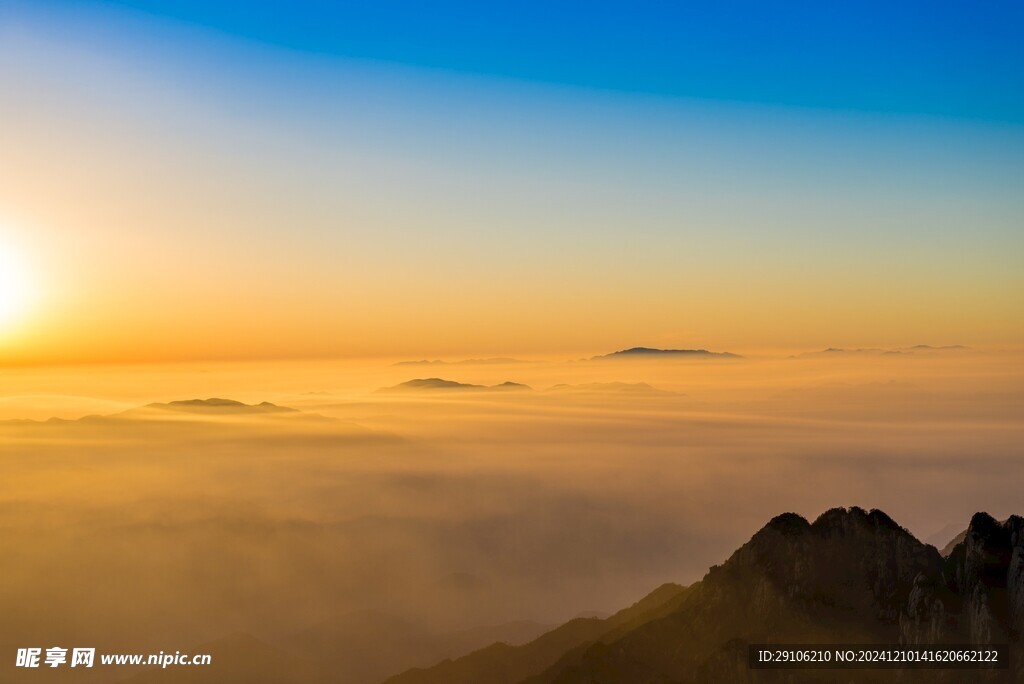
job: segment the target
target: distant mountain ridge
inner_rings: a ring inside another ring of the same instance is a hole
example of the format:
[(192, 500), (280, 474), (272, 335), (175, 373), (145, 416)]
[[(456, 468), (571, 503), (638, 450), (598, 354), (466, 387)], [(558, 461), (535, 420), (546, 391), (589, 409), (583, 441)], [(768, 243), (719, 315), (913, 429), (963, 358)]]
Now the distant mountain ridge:
[(150, 409), (196, 413), (221, 413), (242, 414), (265, 413), (295, 413), (297, 409), (281, 406), (265, 401), (258, 404), (249, 405), (239, 401), (219, 398), (178, 400), (165, 403), (154, 403), (148, 404), (143, 408)]
[[(1001, 524), (982, 512), (973, 516), (964, 539), (945, 560), (934, 547), (922, 543), (880, 510), (830, 509), (812, 523), (793, 512), (777, 516), (721, 565), (712, 567), (704, 578), (686, 589), (659, 596), (660, 589), (642, 601), (658, 607), (633, 613), (631, 620), (584, 629), (571, 622), (517, 649), (493, 647), (426, 669), (412, 670), (387, 680), (387, 684), (475, 684), (479, 682), (518, 682), (522, 684), (649, 684), (723, 682), (909, 682), (1024, 681), (1020, 638), (1024, 627), (1024, 518), (1014, 516)], [(857, 670), (855, 679), (837, 677), (838, 670), (792, 670), (752, 673), (747, 664), (748, 643), (878, 643), (1011, 644), (1011, 671), (906, 670), (900, 672)], [(555, 657), (542, 645), (556, 639), (577, 641)]]
[(17, 419), (0, 421), (0, 424), (29, 426), (34, 425), (53, 425), (83, 423), (93, 423), (100, 424), (108, 422), (151, 419), (162, 415), (181, 414), (199, 416), (240, 416), (255, 415), (300, 414), (305, 418), (327, 420), (324, 416), (303, 412), (294, 408), (278, 405), (265, 401), (251, 405), (235, 400), (219, 398), (176, 400), (164, 403), (156, 402), (117, 413), (100, 415), (94, 414), (71, 419), (53, 417), (45, 420)]
[(391, 387), (382, 388), (377, 392), (433, 391), (515, 391), (532, 390), (530, 386), (524, 384), (508, 381), (492, 386), (463, 383), (434, 377), (432, 378), (422, 378), (410, 380)]
[(455, 660), (446, 660), (431, 668), (416, 668), (385, 680), (387, 684), (466, 684), (482, 682), (518, 682), (557, 663), (581, 645), (592, 643), (627, 632), (632, 628), (649, 620), (667, 614), (680, 603), (689, 588), (673, 584), (665, 584), (630, 607), (622, 610), (608, 618), (576, 618), (526, 644), (519, 646), (496, 643)]
[(961, 351), (970, 351), (970, 347), (959, 345), (934, 346), (926, 344), (919, 344), (909, 347), (903, 347), (891, 349), (879, 348), (845, 348), (831, 347), (816, 351), (804, 352), (799, 356), (844, 355), (892, 355), (920, 353), (950, 352)]
[[(939, 548), (940, 554), (944, 557), (949, 557), (956, 549), (967, 537), (969, 530), (965, 529), (952, 537), (948, 543)], [(999, 522), (1000, 525), (1005, 525), (1009, 523), (1009, 519)]]
[(644, 347), (634, 347), (602, 355), (594, 356), (589, 360), (600, 360), (630, 358), (649, 358), (663, 356), (694, 357), (706, 357), (729, 358), (737, 359), (743, 357), (729, 352), (714, 352), (704, 349), (664, 349)]

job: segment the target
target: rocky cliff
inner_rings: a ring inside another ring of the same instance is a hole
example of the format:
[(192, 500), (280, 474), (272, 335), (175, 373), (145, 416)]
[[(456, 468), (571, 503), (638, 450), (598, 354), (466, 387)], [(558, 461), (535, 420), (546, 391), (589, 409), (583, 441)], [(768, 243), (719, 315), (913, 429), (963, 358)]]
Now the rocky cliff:
[[(1000, 524), (983, 512), (974, 516), (962, 543), (945, 559), (934, 547), (921, 543), (880, 510), (832, 509), (812, 522), (792, 513), (777, 516), (720, 566), (714, 567), (669, 606), (630, 623), (629, 628), (583, 640), (545, 668), (518, 680), (529, 684), (652, 684), (712, 682), (919, 682), (1024, 681), (1019, 642), (1024, 621), (1024, 520), (1015, 516)], [(904, 670), (750, 670), (747, 665), (747, 646), (752, 643), (810, 644), (815, 643), (907, 644), (944, 643), (1010, 643), (1013, 669), (1000, 671)], [(435, 683), (440, 672), (429, 669), (404, 674), (402, 684)], [(446, 665), (448, 672), (458, 669), (459, 660)]]

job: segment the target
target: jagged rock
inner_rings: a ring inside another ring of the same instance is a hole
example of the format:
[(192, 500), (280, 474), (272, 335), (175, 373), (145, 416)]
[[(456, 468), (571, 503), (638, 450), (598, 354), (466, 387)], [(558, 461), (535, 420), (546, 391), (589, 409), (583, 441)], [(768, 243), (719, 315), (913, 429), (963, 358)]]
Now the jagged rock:
[[(1024, 680), (1020, 639), (1024, 617), (1024, 519), (1015, 516), (1001, 524), (985, 514), (974, 515), (963, 541), (945, 560), (934, 547), (921, 543), (881, 511), (837, 508), (827, 511), (812, 523), (792, 512), (777, 516), (721, 565), (712, 567), (702, 581), (691, 586), (670, 609), (631, 624), (629, 628), (569, 650), (550, 667), (523, 680), (529, 684), (623, 684), (787, 682), (793, 684), (824, 682), (887, 682), (943, 684)], [(846, 643), (855, 644), (1010, 643), (1013, 670), (751, 670), (747, 665), (747, 646), (752, 643), (809, 644)], [(441, 675), (459, 670), (459, 660), (444, 667), (406, 673), (401, 684), (422, 684), (455, 680)]]

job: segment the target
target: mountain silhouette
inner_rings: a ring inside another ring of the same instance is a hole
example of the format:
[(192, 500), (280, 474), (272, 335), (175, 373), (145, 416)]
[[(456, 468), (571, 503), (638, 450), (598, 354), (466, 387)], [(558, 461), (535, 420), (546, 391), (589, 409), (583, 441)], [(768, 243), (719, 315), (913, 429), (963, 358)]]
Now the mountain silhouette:
[(632, 358), (649, 358), (670, 356), (675, 357), (706, 357), (729, 358), (743, 358), (739, 355), (727, 352), (714, 352), (703, 349), (665, 349), (642, 347), (634, 347), (602, 355), (592, 357), (591, 360), (598, 360)]
[(917, 344), (909, 348), (913, 350), (928, 351), (941, 351), (964, 350), (970, 349), (969, 347), (962, 345), (952, 345), (936, 346), (925, 344)]
[(144, 408), (160, 410), (206, 414), (248, 414), (271, 413), (292, 413), (298, 411), (295, 409), (276, 405), (265, 401), (258, 404), (250, 405), (234, 400), (218, 398), (202, 399), (178, 400), (165, 403), (150, 403)]
[(963, 345), (934, 346), (925, 344), (919, 344), (909, 347), (904, 347), (896, 349), (870, 348), (856, 348), (852, 349), (831, 347), (818, 351), (805, 352), (799, 356), (846, 355), (892, 355), (934, 352), (970, 351), (970, 348)]
[[(967, 537), (969, 530), (965, 529), (954, 536), (945, 544), (940, 549), (940, 554), (944, 557), (949, 557), (956, 549)], [(1006, 525), (1009, 521), (1009, 519), (1000, 522), (1001, 525)]]
[[(774, 518), (726, 561), (687, 589), (659, 590), (644, 599), (647, 610), (633, 610), (628, 619), (582, 623), (574, 620), (530, 643), (514, 649), (497, 645), (427, 669), (411, 670), (386, 681), (390, 684), (467, 684), (474, 682), (517, 682), (525, 684), (756, 682), (911, 682), (1024, 681), (1020, 637), (1024, 624), (1024, 519), (1014, 516), (1001, 524), (982, 512), (973, 516), (964, 539), (946, 559), (934, 547), (922, 543), (879, 510), (841, 509), (829, 510), (812, 523), (791, 512)], [(756, 643), (805, 644), (853, 643), (866, 644), (1011, 644), (1010, 670), (944, 670), (750, 670), (747, 664), (747, 646)], [(565, 648), (556, 656), (553, 641)]]
[(581, 646), (626, 633), (631, 629), (648, 621), (667, 614), (677, 606), (688, 590), (680, 585), (665, 584), (632, 606), (604, 619), (583, 617), (574, 619), (526, 644), (519, 646), (496, 643), (455, 660), (446, 660), (431, 668), (416, 668), (386, 680), (386, 684), (465, 684), (487, 682), (518, 682), (557, 663), (559, 659), (572, 654)]
[(291, 414), (310, 420), (330, 420), (318, 414), (306, 413), (293, 408), (277, 405), (266, 401), (252, 405), (229, 399), (217, 398), (201, 399), (177, 400), (165, 403), (154, 403), (113, 414), (97, 415), (88, 415), (75, 419), (53, 417), (43, 421), (28, 419), (16, 419), (0, 421), (0, 425), (23, 426), (68, 426), (76, 424), (85, 424), (102, 425), (110, 423), (142, 422), (156, 420), (175, 414), (191, 415), (196, 417), (235, 416), (283, 414)]
[(490, 386), (464, 383), (434, 377), (410, 380), (395, 386), (380, 389), (379, 392), (431, 391), (504, 391), (511, 390), (515, 391), (532, 389), (527, 385), (508, 381), (495, 385)]

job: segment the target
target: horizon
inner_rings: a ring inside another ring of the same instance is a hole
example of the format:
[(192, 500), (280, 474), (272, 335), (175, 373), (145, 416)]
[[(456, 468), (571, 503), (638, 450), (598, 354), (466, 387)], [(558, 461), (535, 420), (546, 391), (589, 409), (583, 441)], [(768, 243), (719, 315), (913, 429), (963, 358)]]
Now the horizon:
[[(1007, 29), (1021, 12), (1010, 3), (983, 17), (954, 8), (892, 7), (889, 26), (864, 25), (860, 36), (843, 23), (865, 24), (872, 11), (737, 4), (744, 12), (642, 7), (628, 20), (611, 4), (583, 15), (552, 8), (549, 24), (530, 22), (527, 8), (470, 12), (458, 2), (436, 7), (436, 17), (400, 2), (375, 7), (307, 5), (303, 13), (261, 4), (262, 13), (240, 14), (188, 2), (71, 2), (6, 2), (0, 13), (0, 118), (9, 134), (0, 175), (0, 254), (23, 273), (1, 284), (0, 364), (265, 358), (542, 354), (634, 346), (727, 349), (908, 346), (935, 339), (977, 347), (1024, 346), (1024, 296), (1021, 177), (1024, 154), (1024, 67)], [(577, 57), (545, 62), (567, 26), (578, 27)], [(629, 46), (617, 71), (598, 53), (609, 39)], [(955, 76), (936, 68), (941, 53), (964, 60)], [(662, 24), (701, 35), (700, 39), (666, 41)], [(536, 53), (517, 52), (515, 35), (533, 37)], [(873, 41), (875, 58), (859, 59), (864, 41)], [(772, 12), (775, 36), (757, 22)]]
[(1010, 344), (970, 345), (956, 343), (946, 344), (917, 344), (888, 346), (876, 345), (863, 346), (851, 345), (721, 348), (702, 348), (695, 346), (674, 345), (656, 346), (640, 344), (609, 348), (585, 348), (514, 354), (512, 350), (496, 350), (477, 353), (443, 353), (428, 355), (409, 353), (343, 355), (327, 353), (306, 355), (265, 355), (241, 356), (237, 354), (159, 357), (122, 355), (116, 359), (67, 356), (54, 359), (10, 358), (0, 360), (0, 367), (12, 370), (104, 366), (162, 366), (214, 364), (259, 364), (360, 362), (376, 365), (401, 365), (434, 364), (438, 366), (465, 366), (503, 361), (556, 364), (590, 361), (615, 353), (637, 349), (650, 349), (656, 351), (692, 351), (731, 355), (736, 360), (797, 358), (804, 356), (834, 352), (840, 353), (909, 354), (946, 351), (1012, 355), (1024, 351), (1024, 347)]

